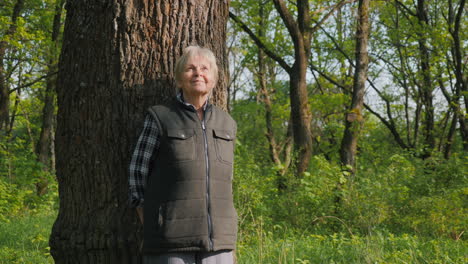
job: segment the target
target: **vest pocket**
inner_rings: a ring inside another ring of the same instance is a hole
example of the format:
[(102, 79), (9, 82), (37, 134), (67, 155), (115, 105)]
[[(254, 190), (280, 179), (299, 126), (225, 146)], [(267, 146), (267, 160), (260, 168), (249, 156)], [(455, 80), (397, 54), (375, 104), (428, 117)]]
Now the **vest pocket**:
[(189, 161), (194, 159), (195, 151), (194, 137), (194, 133), (193, 129), (167, 129), (168, 149), (168, 161), (180, 162), (181, 161)]
[(214, 131), (213, 129), (213, 135), (215, 139), (215, 147), (218, 160), (225, 163), (229, 164), (233, 164), (234, 152), (234, 141), (233, 141), (235, 137), (234, 132), (230, 130), (219, 130), (215, 129)]

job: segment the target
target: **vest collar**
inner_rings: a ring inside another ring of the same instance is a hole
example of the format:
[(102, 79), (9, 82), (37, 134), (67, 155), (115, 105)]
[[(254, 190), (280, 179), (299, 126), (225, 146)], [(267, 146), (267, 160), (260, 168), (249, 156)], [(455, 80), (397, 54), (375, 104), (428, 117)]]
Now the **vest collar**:
[[(179, 91), (176, 96), (177, 101), (186, 109), (196, 112), (196, 108), (191, 104), (187, 102), (184, 100), (182, 91)], [(209, 110), (211, 109), (211, 105), (209, 102), (210, 97), (208, 97), (206, 102), (204, 103), (203, 107), (203, 111)]]

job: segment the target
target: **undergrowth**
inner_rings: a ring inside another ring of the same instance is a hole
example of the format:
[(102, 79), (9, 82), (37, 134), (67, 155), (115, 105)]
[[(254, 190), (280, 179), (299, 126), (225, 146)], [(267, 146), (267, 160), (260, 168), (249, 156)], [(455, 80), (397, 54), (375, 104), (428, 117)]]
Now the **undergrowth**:
[(49, 237), (53, 223), (56, 217), (55, 211), (45, 211), (45, 210), (38, 213), (12, 217), (8, 219), (10, 221), (0, 221), (0, 264), (34, 264), (53, 263), (52, 257), (50, 256), (48, 242)]

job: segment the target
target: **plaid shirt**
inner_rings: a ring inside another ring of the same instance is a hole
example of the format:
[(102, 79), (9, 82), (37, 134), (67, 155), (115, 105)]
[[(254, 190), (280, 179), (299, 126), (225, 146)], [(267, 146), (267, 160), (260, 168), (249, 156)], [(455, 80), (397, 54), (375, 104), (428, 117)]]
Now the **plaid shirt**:
[[(129, 185), (129, 202), (132, 207), (142, 207), (144, 203), (144, 193), (150, 165), (151, 156), (158, 151), (160, 143), (159, 133), (155, 119), (148, 113), (145, 118), (143, 130), (142, 131), (137, 142), (131, 161), (129, 168), (129, 177), (128, 181)], [(184, 101), (182, 93), (177, 93), (177, 100), (196, 111), (194, 106)], [(207, 103), (205, 102), (202, 109), (206, 110)]]

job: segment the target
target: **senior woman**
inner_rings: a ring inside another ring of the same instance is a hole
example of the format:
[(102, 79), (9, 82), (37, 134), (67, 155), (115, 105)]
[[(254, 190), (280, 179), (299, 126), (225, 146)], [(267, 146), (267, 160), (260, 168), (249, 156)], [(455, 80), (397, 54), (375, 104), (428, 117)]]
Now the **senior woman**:
[(233, 251), (235, 247), (237, 234), (237, 215), (233, 205), (231, 180), (232, 176), (234, 141), (236, 130), (236, 122), (225, 112), (207, 101), (218, 79), (218, 70), (215, 57), (210, 50), (196, 46), (189, 46), (184, 50), (175, 67), (175, 79), (178, 91), (175, 99), (167, 103), (150, 107), (146, 116), (143, 129), (137, 143), (129, 169), (130, 202), (136, 209), (139, 217), (144, 226), (143, 264), (226, 264), (233, 263)]

